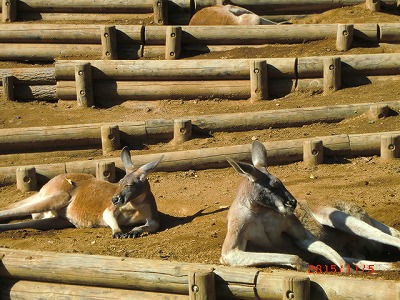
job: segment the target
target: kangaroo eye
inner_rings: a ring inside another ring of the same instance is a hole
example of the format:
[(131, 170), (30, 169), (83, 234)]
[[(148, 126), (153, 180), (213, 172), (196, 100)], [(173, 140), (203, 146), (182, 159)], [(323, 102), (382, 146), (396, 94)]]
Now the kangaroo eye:
[(271, 187), (278, 188), (279, 186), (279, 182), (276, 180), (272, 180), (271, 183)]

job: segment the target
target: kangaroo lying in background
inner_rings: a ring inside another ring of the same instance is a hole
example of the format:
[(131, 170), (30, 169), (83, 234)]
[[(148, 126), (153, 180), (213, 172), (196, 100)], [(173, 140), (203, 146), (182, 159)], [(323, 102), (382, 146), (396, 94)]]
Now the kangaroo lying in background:
[[(113, 238), (132, 238), (137, 237), (144, 232), (155, 232), (159, 227), (159, 216), (154, 196), (151, 191), (147, 176), (155, 168), (162, 158), (148, 163), (137, 169), (134, 168), (128, 147), (124, 147), (121, 153), (121, 158), (126, 170), (126, 175), (116, 184), (97, 179), (90, 174), (78, 173), (62, 174), (53, 178), (41, 188), (39, 192), (0, 211), (0, 220), (32, 215), (33, 220), (24, 222), (5, 224), (0, 224), (0, 231), (30, 228), (43, 230), (54, 229), (60, 229), (68, 227), (111, 227)], [(141, 224), (127, 233), (123, 233), (120, 226), (128, 226)]]
[(261, 17), (250, 11), (244, 8), (238, 6), (230, 5), (216, 5), (214, 6), (206, 7), (200, 10), (193, 15), (188, 25), (277, 25), (278, 23), (272, 21)]
[[(360, 208), (350, 205), (343, 205), (337, 208), (329, 207), (322, 207), (312, 211), (307, 208), (300, 211), (310, 218), (301, 221), (294, 213), (297, 204), (296, 200), (285, 187), (280, 180), (267, 171), (267, 153), (263, 144), (255, 141), (252, 146), (252, 165), (244, 162), (236, 162), (228, 158), (228, 161), (239, 174), (245, 177), (240, 186), (237, 195), (230, 208), (228, 214), (227, 234), (222, 247), (221, 263), (234, 266), (279, 265), (300, 269), (307, 268), (308, 263), (323, 262), (330, 261), (340, 268), (347, 264), (352, 266), (356, 265), (361, 268), (368, 265), (373, 265), (375, 270), (394, 269), (394, 264), (369, 261), (364, 261), (367, 254), (378, 254), (384, 244), (400, 248), (400, 232), (381, 223), (371, 218)], [(312, 222), (318, 223), (314, 231), (311, 227)], [(345, 257), (349, 255), (354, 257)]]

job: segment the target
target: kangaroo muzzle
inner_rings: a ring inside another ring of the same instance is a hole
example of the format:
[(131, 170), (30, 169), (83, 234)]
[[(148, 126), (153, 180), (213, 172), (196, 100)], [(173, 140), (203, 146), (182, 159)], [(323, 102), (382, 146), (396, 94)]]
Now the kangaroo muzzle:
[(119, 206), (123, 204), (124, 204), (124, 198), (120, 195), (116, 195), (112, 197), (112, 202), (115, 206)]

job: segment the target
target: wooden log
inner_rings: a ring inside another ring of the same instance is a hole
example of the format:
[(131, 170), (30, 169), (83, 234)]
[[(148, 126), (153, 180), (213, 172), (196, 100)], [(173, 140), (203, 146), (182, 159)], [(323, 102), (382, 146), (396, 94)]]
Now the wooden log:
[(39, 12), (57, 12), (68, 13), (79, 12), (83, 13), (87, 12), (98, 13), (123, 13), (128, 12), (133, 13), (153, 13), (152, 0), (147, 0), (128, 2), (120, 0), (115, 1), (109, 0), (96, 1), (84, 0), (65, 1), (49, 0), (46, 4), (39, 0), (22, 0), (18, 9), (22, 11)]
[(384, 104), (374, 104), (372, 105), (371, 105), (369, 110), (368, 113), (368, 117), (373, 120), (375, 120), (387, 117), (388, 115), (389, 117), (390, 110), (388, 106)]
[(116, 183), (116, 172), (115, 163), (113, 162), (105, 162), (101, 161), (96, 163), (96, 178), (110, 182), (114, 183), (115, 181)]
[(2, 84), (3, 90), (2, 88), (3, 100), (6, 101), (11, 101), (15, 100), (14, 93), (14, 77), (10, 75), (6, 75), (2, 77)]
[(78, 299), (80, 298), (97, 300), (110, 299), (131, 299), (152, 300), (156, 299), (173, 300), (187, 300), (187, 295), (170, 294), (166, 293), (141, 291), (125, 289), (109, 288), (93, 286), (85, 286), (69, 284), (20, 280), (9, 279), (1, 278), (2, 284), (2, 289), (0, 289), (0, 298), (5, 299), (27, 299), (36, 300), (53, 298), (51, 299)]
[(84, 107), (92, 107), (94, 104), (93, 92), (92, 69), (90, 63), (80, 64), (75, 66), (75, 71), (76, 93), (76, 98), (79, 106)]
[(102, 59), (105, 60), (111, 60), (118, 59), (117, 46), (116, 27), (114, 26), (103, 26), (105, 27), (101, 27), (101, 35), (102, 55)]
[(174, 119), (174, 124), (173, 135), (174, 133), (173, 142), (175, 144), (180, 144), (190, 139), (192, 135), (192, 123), (190, 119), (176, 119), (175, 121)]
[(16, 168), (16, 180), (17, 188), (21, 191), (23, 192), (36, 191), (38, 186), (37, 183), (36, 169), (33, 167), (24, 167), (20, 168)]
[[(238, 146), (232, 146), (192, 150), (163, 153), (164, 158), (157, 167), (157, 171), (178, 171), (194, 169), (220, 168), (227, 167), (226, 156), (239, 161), (250, 161), (250, 153), (251, 145), (242, 145)], [(375, 155), (379, 154), (381, 143), (381, 135), (386, 134), (400, 134), (399, 130), (392, 132), (348, 135), (346, 134), (331, 136), (319, 137), (314, 137), (323, 141), (325, 156), (341, 156), (354, 157), (362, 155)], [(269, 163), (272, 165), (301, 161), (303, 158), (303, 144), (306, 139), (299, 139), (295, 140), (267, 142), (265, 145), (269, 154)], [(83, 161), (81, 162), (68, 162), (64, 164), (48, 165), (35, 165), (37, 173), (45, 177), (54, 176), (62, 173), (83, 172), (95, 175), (95, 167), (96, 161)], [(16, 166), (0, 168), (0, 186), (15, 183), (15, 175)], [(156, 159), (159, 159), (160, 154), (151, 154), (147, 155), (139, 155), (134, 158), (135, 163), (139, 166)], [(124, 169), (118, 157), (113, 159), (98, 160), (107, 162), (114, 161), (118, 169)]]
[(265, 60), (255, 60), (250, 62), (250, 86), (251, 100), (254, 101), (264, 100), (268, 99), (268, 82), (267, 61)]
[[(40, 68), (20, 68), (4, 69), (0, 69), (0, 77), (6, 76), (6, 75), (14, 77), (14, 83), (17, 85), (21, 84), (30, 85), (45, 85), (56, 84), (55, 73), (55, 67), (42, 67), (44, 68), (38, 67)], [(74, 78), (74, 75), (71, 77)]]
[(308, 140), (304, 142), (303, 149), (303, 161), (306, 166), (315, 166), (318, 164), (324, 163), (323, 162), (324, 157), (323, 152), (323, 142), (320, 140)]
[(108, 22), (117, 23), (122, 23), (128, 20), (142, 20), (144, 21), (151, 18), (153, 14), (149, 12), (140, 14), (134, 13), (81, 13), (77, 12), (73, 13), (64, 13), (58, 12), (54, 13), (38, 12), (28, 12), (27, 11), (19, 13), (19, 20), (24, 21), (44, 21), (48, 22), (55, 23), (62, 21), (64, 22), (67, 21), (71, 22), (73, 21), (81, 23), (87, 22), (96, 23), (110, 23)]
[(16, 0), (2, 0), (2, 22), (12, 22), (16, 21), (16, 13), (17, 9), (16, 8), (17, 4)]
[(380, 23), (379, 25), (378, 23), (379, 29), (379, 34), (380, 32), (379, 41), (382, 43), (399, 43), (400, 41), (400, 24), (398, 23), (389, 23), (391, 24)]
[(215, 277), (213, 271), (207, 270), (197, 270), (195, 271), (191, 271), (188, 276), (189, 278), (189, 300), (216, 300), (215, 281)]
[(168, 2), (164, 0), (153, 0), (153, 12), (154, 16), (153, 19), (155, 24), (160, 25), (167, 25), (168, 23)]
[(282, 299), (305, 300), (309, 300), (310, 298), (310, 279), (307, 277), (286, 277), (283, 281), (283, 288)]
[(354, 25), (350, 24), (339, 24), (338, 23), (337, 28), (336, 49), (339, 51), (346, 51), (350, 49), (353, 41), (354, 31)]
[(380, 0), (368, 0), (364, 1), (366, 2), (366, 7), (371, 11), (375, 12), (379, 12), (381, 9)]
[(383, 135), (381, 138), (381, 149), (380, 153), (382, 161), (383, 160), (391, 160), (396, 158), (400, 158), (400, 135)]
[(182, 28), (179, 26), (167, 26), (166, 29), (165, 59), (167, 60), (171, 60), (179, 58), (181, 51), (182, 32)]
[(323, 88), (324, 94), (330, 94), (330, 93), (338, 90), (341, 89), (342, 84), (341, 65), (341, 61), (340, 57), (333, 57), (331, 58), (326, 58), (323, 62), (323, 83), (324, 81)]
[(101, 127), (101, 133), (102, 147), (103, 155), (107, 154), (116, 150), (120, 148), (120, 136), (119, 129), (118, 125), (110, 126), (105, 125)]
[(47, 101), (56, 101), (59, 99), (56, 92), (56, 86), (54, 85), (18, 85), (18, 88), (14, 89), (14, 96), (15, 100), (24, 101), (40, 100)]

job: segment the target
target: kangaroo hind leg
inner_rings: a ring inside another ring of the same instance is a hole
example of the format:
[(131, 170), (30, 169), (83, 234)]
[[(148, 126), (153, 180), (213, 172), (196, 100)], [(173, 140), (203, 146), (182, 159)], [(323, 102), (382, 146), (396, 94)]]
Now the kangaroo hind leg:
[(54, 218), (49, 218), (36, 220), (32, 220), (24, 222), (20, 222), (8, 224), (0, 224), (0, 232), (5, 231), (11, 230), (26, 229), (28, 228), (33, 229), (43, 230), (58, 229), (62, 229), (72, 227), (74, 227), (74, 225), (66, 219), (65, 219), (61, 217), (52, 217)]

